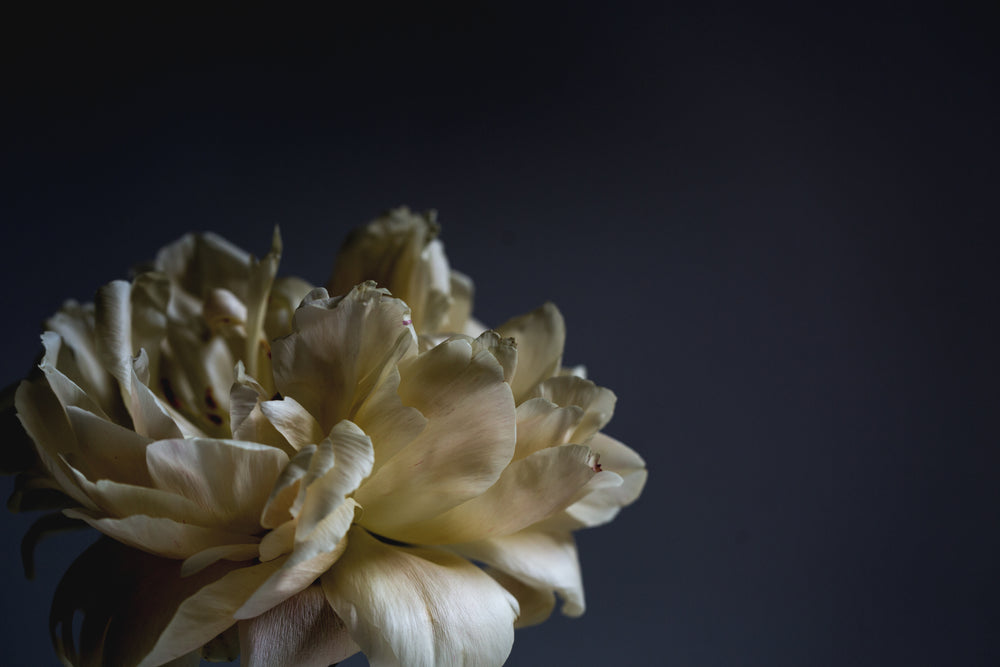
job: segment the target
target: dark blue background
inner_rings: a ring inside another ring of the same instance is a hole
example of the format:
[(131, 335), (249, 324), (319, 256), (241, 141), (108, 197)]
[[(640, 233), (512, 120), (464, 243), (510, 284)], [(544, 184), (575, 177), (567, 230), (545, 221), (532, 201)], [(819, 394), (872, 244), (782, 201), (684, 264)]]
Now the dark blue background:
[[(558, 303), (568, 322), (567, 363), (586, 363), (593, 379), (617, 392), (620, 407), (607, 431), (643, 453), (652, 472), (645, 494), (614, 523), (579, 536), (589, 608), (585, 616), (518, 633), (511, 665), (997, 665), (998, 530), (997, 401), (997, 46), (995, 18), (975, 10), (859, 7), (749, 9), (700, 3), (695, 7), (501, 3), (344, 11), (332, 18), (234, 5), (197, 15), (48, 10), (3, 19), (2, 263), (4, 330), (0, 382), (19, 379), (39, 350), (38, 326), (66, 297), (89, 300), (95, 289), (188, 230), (212, 229), (260, 255), (267, 250), (272, 226), (280, 223), (286, 243), (282, 270), (322, 284), (344, 232), (392, 205), (439, 209), (451, 263), (477, 281), (477, 315), (495, 325), (548, 299)], [(5, 513), (0, 521), (5, 665), (55, 664), (45, 630), (53, 586), (81, 543), (70, 536), (43, 544), (38, 581), (22, 581), (16, 545), (31, 519)]]

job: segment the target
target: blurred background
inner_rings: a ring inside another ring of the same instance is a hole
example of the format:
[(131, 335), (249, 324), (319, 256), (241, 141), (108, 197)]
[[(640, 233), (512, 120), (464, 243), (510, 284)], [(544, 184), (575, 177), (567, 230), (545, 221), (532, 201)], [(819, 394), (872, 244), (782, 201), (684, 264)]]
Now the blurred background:
[[(0, 383), (17, 382), (40, 350), (39, 326), (67, 298), (90, 301), (96, 289), (189, 230), (213, 230), (260, 256), (267, 251), (273, 225), (280, 225), (286, 246), (281, 271), (323, 284), (345, 232), (390, 207), (436, 208), (451, 265), (475, 279), (478, 318), (494, 325), (552, 299), (568, 321), (567, 364), (586, 364), (592, 379), (618, 393), (617, 414), (606, 431), (644, 454), (651, 472), (645, 494), (612, 524), (578, 535), (589, 610), (517, 633), (511, 665), (984, 665), (1000, 663), (996, 626), (998, 601), (997, 274), (997, 46), (995, 17), (975, 9), (878, 6), (812, 8), (555, 2), (382, 6), (325, 14), (223, 2), (199, 12), (48, 7), (3, 17), (0, 204), (4, 331)], [(22, 577), (17, 545), (34, 516), (0, 517), (4, 664), (56, 665), (47, 634), (48, 604), (62, 571), (88, 541), (75, 534), (43, 543), (35, 582)]]

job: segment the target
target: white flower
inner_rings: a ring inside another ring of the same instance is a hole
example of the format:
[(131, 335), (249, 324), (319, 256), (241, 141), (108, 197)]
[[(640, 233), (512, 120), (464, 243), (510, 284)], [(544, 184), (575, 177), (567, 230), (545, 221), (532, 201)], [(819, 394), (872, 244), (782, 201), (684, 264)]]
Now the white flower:
[[(260, 263), (215, 236), (189, 237), (161, 252), (151, 271), (101, 289), (95, 310), (69, 304), (43, 334), (42, 377), (22, 382), (15, 401), (19, 419), (34, 442), (45, 471), (34, 483), (56, 487), (73, 500), (65, 515), (86, 522), (117, 542), (99, 542), (72, 567), (58, 590), (53, 612), (58, 651), (70, 664), (161, 664), (187, 656), (231, 656), (238, 645), (246, 664), (327, 665), (362, 649), (373, 665), (499, 665), (512, 648), (514, 626), (536, 623), (550, 615), (558, 594), (568, 615), (582, 614), (585, 603), (572, 530), (605, 522), (639, 495), (646, 476), (643, 462), (632, 450), (600, 432), (613, 413), (614, 394), (562, 369), (564, 320), (551, 303), (476, 337), (443, 332), (470, 327), (471, 289), (456, 289), (439, 244), (432, 219), (397, 211), (353, 236), (341, 253), (331, 286), (346, 276), (362, 281), (339, 296), (311, 289), (292, 315), (292, 306), (309, 286), (301, 281), (274, 281), (281, 243)], [(369, 280), (369, 263), (393, 288), (421, 305), (418, 311)], [(74, 641), (71, 620), (77, 609), (90, 619)], [(105, 584), (116, 575), (123, 588)]]

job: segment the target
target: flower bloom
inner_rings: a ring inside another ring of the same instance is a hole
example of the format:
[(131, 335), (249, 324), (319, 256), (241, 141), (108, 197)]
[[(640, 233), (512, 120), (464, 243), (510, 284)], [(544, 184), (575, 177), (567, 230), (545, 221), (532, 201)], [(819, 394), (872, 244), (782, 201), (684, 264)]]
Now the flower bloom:
[[(573, 530), (605, 523), (638, 496), (647, 477), (643, 461), (632, 449), (600, 432), (612, 415), (615, 395), (561, 366), (566, 327), (551, 303), (488, 331), (471, 318), (472, 281), (449, 268), (433, 217), (399, 209), (355, 232), (344, 245), (327, 288), (314, 288), (299, 279), (275, 279), (281, 242), (260, 262), (215, 236), (189, 236), (163, 250), (145, 273), (101, 288), (94, 307), (68, 304), (48, 322), (39, 374), (18, 387), (14, 407), (39, 456), (36, 468), (21, 475), (18, 493), (26, 498), (47, 488), (65, 494), (65, 517), (88, 524), (106, 535), (70, 567), (55, 596), (52, 619), (57, 652), (69, 664), (151, 665), (241, 656), (244, 665), (328, 665), (361, 650), (373, 665), (500, 665), (511, 651), (514, 627), (542, 622), (561, 598), (563, 613), (578, 616), (585, 608)], [(74, 635), (72, 618), (84, 613), (79, 636)]]

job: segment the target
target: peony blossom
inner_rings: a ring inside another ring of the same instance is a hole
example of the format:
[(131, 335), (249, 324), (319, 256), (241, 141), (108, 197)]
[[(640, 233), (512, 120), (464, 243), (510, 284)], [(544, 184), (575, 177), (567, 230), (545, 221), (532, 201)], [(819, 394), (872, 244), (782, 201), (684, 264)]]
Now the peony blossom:
[[(18, 499), (58, 492), (64, 518), (96, 528), (104, 536), (71, 566), (55, 595), (52, 616), (55, 649), (67, 665), (182, 665), (241, 656), (242, 665), (329, 665), (362, 650), (372, 665), (500, 665), (508, 658), (516, 628), (544, 621), (561, 599), (563, 614), (582, 614), (584, 597), (573, 531), (605, 523), (639, 496), (647, 475), (641, 457), (601, 431), (613, 413), (615, 394), (561, 366), (566, 326), (557, 308), (550, 303), (488, 331), (472, 318), (472, 283), (447, 265), (434, 217), (397, 209), (353, 233), (342, 248), (326, 289), (276, 275), (282, 245), (276, 233), (270, 253), (259, 261), (214, 235), (191, 235), (166, 248), (130, 282), (116, 281), (100, 289), (93, 306), (69, 303), (46, 324), (39, 373), (19, 385), (13, 407), (37, 454), (36, 464), (18, 478)], [(74, 634), (72, 617), (81, 611), (83, 626)]]

